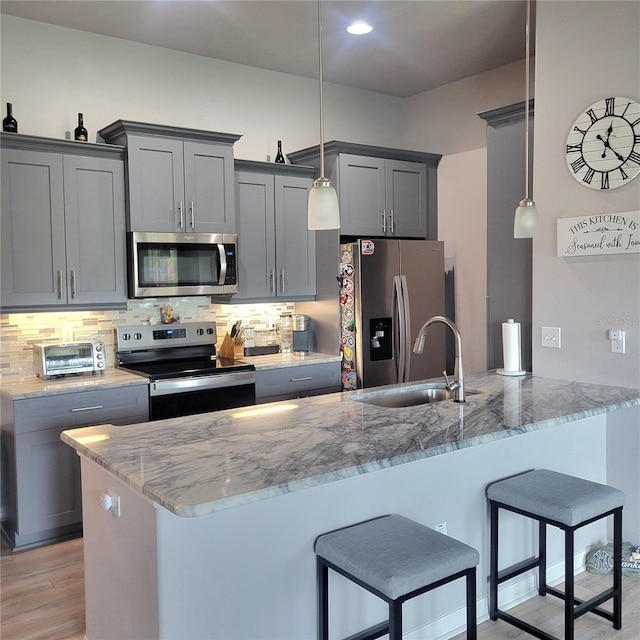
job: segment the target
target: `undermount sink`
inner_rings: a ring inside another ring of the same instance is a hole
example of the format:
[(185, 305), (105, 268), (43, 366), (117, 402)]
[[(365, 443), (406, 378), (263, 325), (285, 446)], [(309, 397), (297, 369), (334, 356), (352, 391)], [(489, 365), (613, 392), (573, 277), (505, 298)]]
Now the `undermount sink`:
[[(359, 395), (353, 395), (350, 399), (368, 404), (389, 408), (400, 408), (438, 402), (451, 399), (454, 393), (447, 388), (443, 383), (435, 383), (404, 390), (397, 390), (365, 392)], [(480, 391), (468, 390), (467, 394), (474, 394)]]

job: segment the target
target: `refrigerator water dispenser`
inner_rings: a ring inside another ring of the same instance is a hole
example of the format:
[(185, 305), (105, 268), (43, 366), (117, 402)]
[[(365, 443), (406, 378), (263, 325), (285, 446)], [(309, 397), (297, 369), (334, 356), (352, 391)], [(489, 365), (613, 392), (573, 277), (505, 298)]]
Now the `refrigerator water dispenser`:
[(374, 318), (370, 319), (370, 361), (392, 360), (393, 356), (392, 325), (392, 318), (388, 317), (386, 318)]

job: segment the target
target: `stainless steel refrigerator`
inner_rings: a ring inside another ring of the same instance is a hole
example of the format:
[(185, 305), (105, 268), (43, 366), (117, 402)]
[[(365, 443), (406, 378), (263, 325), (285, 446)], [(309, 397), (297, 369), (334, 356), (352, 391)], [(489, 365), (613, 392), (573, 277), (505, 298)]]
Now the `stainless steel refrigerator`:
[(445, 366), (445, 329), (443, 325), (433, 325), (429, 328), (423, 355), (412, 353), (413, 342), (421, 326), (432, 316), (445, 314), (444, 246), (442, 242), (434, 241), (379, 239), (369, 240), (362, 239), (340, 245), (341, 252), (339, 273), (342, 370), (342, 385), (345, 390), (418, 380), (441, 376)]

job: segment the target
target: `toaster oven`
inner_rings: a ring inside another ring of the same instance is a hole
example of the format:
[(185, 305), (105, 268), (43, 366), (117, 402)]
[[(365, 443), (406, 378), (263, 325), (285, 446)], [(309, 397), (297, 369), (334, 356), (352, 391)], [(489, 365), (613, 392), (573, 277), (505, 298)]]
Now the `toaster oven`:
[(33, 344), (34, 368), (37, 376), (46, 379), (70, 374), (93, 373), (99, 372), (103, 374), (106, 367), (105, 348), (103, 342), (75, 342), (60, 344)]

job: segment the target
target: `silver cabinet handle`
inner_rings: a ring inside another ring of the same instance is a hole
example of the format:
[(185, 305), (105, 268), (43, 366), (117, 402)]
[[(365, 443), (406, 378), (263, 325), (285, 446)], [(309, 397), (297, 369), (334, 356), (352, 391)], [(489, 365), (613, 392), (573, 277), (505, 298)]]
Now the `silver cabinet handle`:
[(393, 209), (391, 209), (389, 215), (389, 225), (390, 233), (393, 234), (394, 232), (394, 213)]
[(295, 382), (299, 382), (313, 380), (313, 376), (308, 376), (306, 377), (293, 378), (289, 381), (293, 383)]
[(77, 297), (76, 280), (76, 272), (75, 270), (71, 270), (70, 281), (71, 279), (71, 295), (72, 299), (76, 299)]
[(62, 270), (58, 270), (57, 275), (57, 279), (58, 299), (61, 300), (62, 298), (62, 290), (63, 278), (63, 274)]
[(95, 405), (97, 406), (92, 406), (76, 408), (72, 408), (70, 412), (81, 412), (86, 411), (103, 409), (105, 407), (102, 405)]
[(387, 228), (386, 221), (386, 209), (381, 213), (382, 227), (383, 233), (386, 233)]
[(281, 270), (280, 277), (281, 285), (280, 292), (283, 293), (285, 292), (285, 270), (283, 267)]
[(179, 200), (178, 204), (179, 224), (180, 229), (184, 229), (183, 207), (183, 202)]
[(270, 273), (269, 289), (272, 294), (275, 294), (275, 269), (272, 269)]
[(194, 205), (194, 201), (190, 201), (190, 222), (191, 228), (195, 230), (195, 220)]

